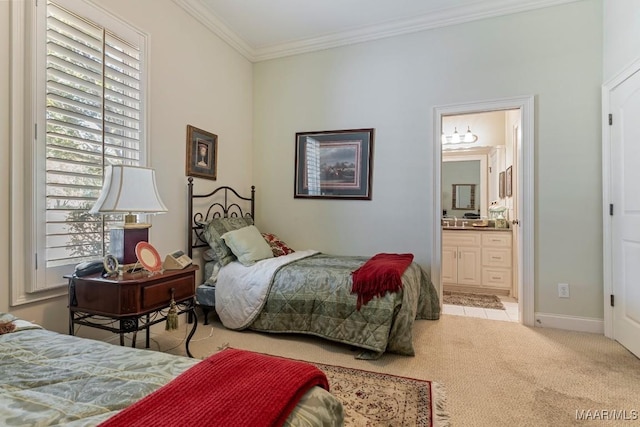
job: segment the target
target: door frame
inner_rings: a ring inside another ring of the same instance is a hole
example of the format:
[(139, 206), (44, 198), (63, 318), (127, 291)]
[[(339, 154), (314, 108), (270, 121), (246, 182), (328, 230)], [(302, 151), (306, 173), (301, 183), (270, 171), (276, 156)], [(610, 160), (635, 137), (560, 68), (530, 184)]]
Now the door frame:
[(603, 273), (604, 335), (609, 338), (614, 339), (613, 308), (610, 303), (610, 297), (613, 293), (612, 227), (613, 219), (608, 208), (611, 201), (611, 138), (608, 117), (610, 110), (610, 94), (614, 89), (636, 73), (640, 71), (640, 60), (637, 60), (617, 75), (602, 85), (602, 184), (603, 249)]
[(438, 289), (439, 295), (443, 295), (443, 286), (441, 278), (442, 237), (441, 216), (442, 211), (441, 200), (441, 171), (442, 153), (440, 141), (442, 132), (441, 125), (443, 116), (485, 112), (501, 110), (512, 110), (519, 109), (521, 113), (522, 146), (518, 153), (517, 184), (517, 200), (520, 235), (517, 251), (519, 263), (517, 278), (519, 313), (519, 322), (527, 326), (535, 326), (534, 261), (534, 156), (535, 128), (535, 96), (530, 96), (507, 98), (437, 106), (433, 110), (433, 160), (433, 220), (431, 266), (431, 278)]

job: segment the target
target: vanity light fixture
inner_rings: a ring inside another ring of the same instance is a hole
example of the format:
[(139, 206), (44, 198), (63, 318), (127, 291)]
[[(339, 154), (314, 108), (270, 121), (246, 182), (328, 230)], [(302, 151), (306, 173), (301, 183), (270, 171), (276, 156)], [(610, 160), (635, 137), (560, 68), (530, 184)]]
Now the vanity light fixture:
[(441, 138), (442, 145), (450, 144), (473, 143), (478, 140), (478, 136), (474, 134), (470, 131), (469, 125), (467, 132), (462, 137), (457, 130), (456, 126), (452, 135), (445, 135), (443, 131)]

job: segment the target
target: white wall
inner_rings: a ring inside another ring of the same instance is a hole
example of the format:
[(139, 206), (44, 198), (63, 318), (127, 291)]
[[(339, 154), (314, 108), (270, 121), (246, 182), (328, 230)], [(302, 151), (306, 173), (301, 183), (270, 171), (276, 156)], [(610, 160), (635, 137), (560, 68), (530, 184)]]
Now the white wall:
[[(603, 318), (600, 151), (600, 87), (602, 80), (602, 2), (587, 0), (565, 5), (286, 58), (256, 64), (254, 82), (254, 171), (261, 228), (278, 234), (296, 248), (314, 248), (330, 253), (371, 255), (377, 252), (414, 252), (417, 261), (429, 270), (433, 213), (432, 200), (433, 106), (534, 94), (536, 98), (535, 185), (535, 285), (536, 311), (579, 316)], [(346, 129), (375, 127), (372, 201), (294, 200), (293, 196), (295, 132)], [(568, 300), (558, 300), (556, 283), (570, 282), (573, 296)]]
[(636, 0), (604, 0), (604, 14), (604, 81), (608, 81), (624, 70), (628, 66), (640, 59), (640, 3)]
[[(196, 180), (196, 189), (210, 189), (218, 185), (230, 185), (248, 189), (252, 182), (252, 64), (204, 27), (170, 0), (96, 0), (95, 3), (149, 35), (150, 118), (149, 129), (151, 166), (157, 170), (157, 182), (161, 196), (170, 212), (152, 219), (150, 241), (162, 255), (177, 249), (186, 249), (187, 217), (187, 192), (185, 172), (186, 126), (190, 124), (218, 135), (218, 181)], [(0, 195), (3, 201), (8, 200), (8, 155), (6, 112), (8, 106), (6, 92), (9, 83), (6, 71), (9, 56), (8, 43), (9, 31), (7, 2), (0, 1), (0, 50), (2, 73), (0, 77), (0, 134), (3, 142), (0, 146), (0, 179)], [(11, 308), (13, 313), (27, 319), (41, 322), (48, 328), (65, 332), (67, 323), (66, 299), (60, 298), (51, 302)], [(7, 311), (9, 294), (6, 256), (1, 256), (0, 273), (0, 311)], [(5, 232), (9, 228), (7, 203), (2, 203), (0, 214), (0, 225)], [(7, 243), (4, 239), (0, 251), (8, 252)]]

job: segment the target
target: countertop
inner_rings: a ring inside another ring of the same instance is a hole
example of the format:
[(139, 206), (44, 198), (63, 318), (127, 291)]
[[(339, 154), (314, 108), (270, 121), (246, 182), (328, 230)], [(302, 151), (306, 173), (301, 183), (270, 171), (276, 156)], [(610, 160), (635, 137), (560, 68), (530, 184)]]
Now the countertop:
[(510, 228), (503, 228), (487, 227), (461, 226), (456, 227), (452, 226), (442, 226), (442, 230), (465, 231), (484, 231), (489, 232), (487, 231), (496, 232), (510, 232), (513, 230)]

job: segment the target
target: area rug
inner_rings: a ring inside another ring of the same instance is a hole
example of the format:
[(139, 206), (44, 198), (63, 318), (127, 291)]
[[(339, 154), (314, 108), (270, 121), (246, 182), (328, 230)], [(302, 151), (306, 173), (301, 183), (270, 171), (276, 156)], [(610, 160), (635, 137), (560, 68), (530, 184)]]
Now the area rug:
[(445, 410), (445, 395), (443, 387), (438, 383), (349, 368), (313, 363), (326, 374), (329, 383), (331, 393), (342, 402), (345, 412), (345, 426), (422, 426), (445, 427), (449, 425), (449, 417)]
[(505, 310), (505, 308), (498, 296), (494, 295), (479, 294), (448, 291), (443, 291), (443, 303), (447, 304), (494, 309), (500, 309)]

